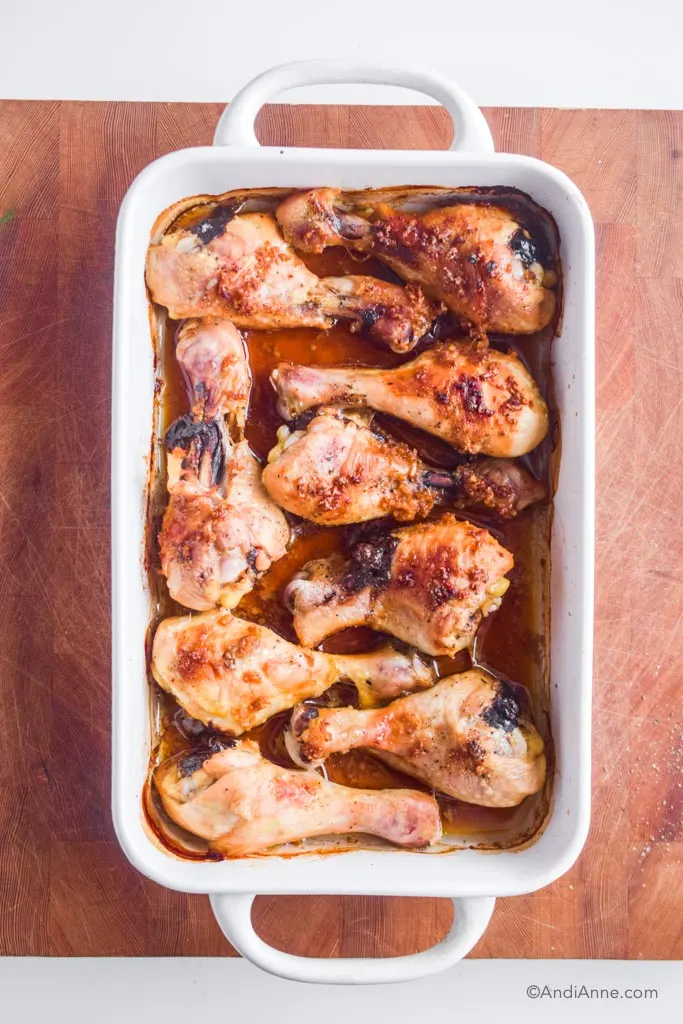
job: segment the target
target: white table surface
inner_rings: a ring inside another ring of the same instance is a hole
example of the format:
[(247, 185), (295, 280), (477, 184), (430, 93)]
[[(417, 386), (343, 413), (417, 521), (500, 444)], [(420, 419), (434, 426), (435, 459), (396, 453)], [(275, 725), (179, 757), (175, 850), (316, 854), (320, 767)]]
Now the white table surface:
[[(106, 5), (93, 0), (0, 0), (0, 98), (224, 101), (259, 71), (287, 60), (343, 56), (431, 66), (452, 76), (482, 105), (650, 108), (683, 108), (683, 0), (485, 0), (420, 0), (347, 0), (341, 5), (322, 0), (298, 0), (286, 6), (277, 0), (262, 0), (257, 4), (212, 0), (190, 5), (180, 0), (116, 0)], [(3, 1019), (18, 1022), (146, 1022), (156, 1018), (183, 1019), (210, 1011), (216, 1020), (253, 1016), (255, 990), (281, 1023), (300, 1021), (324, 1000), (326, 1024), (356, 1019), (363, 1022), (389, 1016), (393, 1024), (419, 1020), (427, 1004), (453, 1022), (475, 1008), (483, 1021), (489, 1010), (530, 1021), (630, 1021), (678, 1019), (683, 998), (683, 971), (675, 963), (543, 961), (468, 961), (435, 979), (403, 985), (350, 990), (307, 987), (267, 977), (240, 960), (48, 960), (0, 958)], [(314, 102), (419, 102), (415, 94), (389, 88), (343, 88), (297, 90), (284, 98)], [(617, 997), (566, 996), (569, 987), (620, 990)], [(533, 984), (563, 990), (564, 996), (527, 998), (526, 988)], [(625, 990), (657, 988), (657, 997), (628, 999)]]
[[(0, 0), (0, 97), (15, 98), (210, 101), (226, 101), (257, 72), (288, 60), (331, 57), (374, 58), (400, 65), (422, 64), (452, 75), (480, 105), (651, 108), (683, 108), (683, 1), (675, 0), (346, 0), (342, 3), (320, 0), (237, 2), (233, 0), (112, 0)], [(306, 90), (302, 98), (319, 102), (415, 102), (415, 94), (393, 88), (343, 88)]]

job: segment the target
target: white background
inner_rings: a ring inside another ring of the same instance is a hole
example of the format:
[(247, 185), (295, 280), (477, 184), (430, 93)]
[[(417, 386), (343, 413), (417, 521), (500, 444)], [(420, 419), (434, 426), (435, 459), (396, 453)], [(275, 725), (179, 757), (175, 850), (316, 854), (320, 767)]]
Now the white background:
[[(153, 959), (143, 960), (93, 959), (0, 960), (1, 1019), (9, 1024), (157, 1024), (164, 1022), (194, 1024), (309, 1024), (384, 1024), (487, 1024), (492, 1021), (564, 1024), (650, 1024), (680, 1021), (683, 998), (683, 973), (677, 963), (636, 961), (628, 965), (612, 961), (499, 961), (469, 960), (436, 977), (406, 983), (365, 987), (303, 985), (274, 978), (239, 959)], [(657, 989), (657, 999), (589, 998), (580, 993), (583, 985), (588, 990)], [(532, 986), (574, 994), (528, 998), (527, 987)]]
[[(256, 73), (283, 61), (329, 57), (383, 60), (398, 65), (421, 64), (452, 75), (480, 105), (532, 105), (586, 107), (683, 107), (683, 0), (288, 0), (57, 0), (0, 0), (0, 97), (135, 100), (226, 101)], [(340, 87), (307, 91), (304, 99), (362, 102), (415, 102), (415, 96), (402, 90)]]

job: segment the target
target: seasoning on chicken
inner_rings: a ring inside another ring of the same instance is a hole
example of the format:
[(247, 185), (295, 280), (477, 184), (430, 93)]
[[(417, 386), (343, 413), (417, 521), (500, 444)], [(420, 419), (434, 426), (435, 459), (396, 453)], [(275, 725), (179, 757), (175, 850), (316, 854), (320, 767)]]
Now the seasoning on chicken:
[(372, 408), (392, 415), (443, 439), (464, 453), (508, 457), (523, 455), (537, 446), (548, 431), (548, 409), (534, 381), (519, 358), (514, 353), (503, 353), (491, 348), (483, 350), (469, 343), (449, 342), (435, 345), (411, 361), (391, 370), (353, 367), (305, 366), (282, 363), (272, 372), (271, 379), (278, 396), (278, 410), (284, 419), (294, 419), (310, 408), (335, 404)]
[(210, 318), (203, 320), (187, 320), (177, 333), (176, 358), (190, 387), (192, 398), (192, 416), (198, 420), (211, 420), (223, 413), (241, 434), (245, 423), (251, 387), (251, 377), (246, 346), (241, 334), (229, 320)]
[(391, 634), (431, 655), (452, 655), (471, 644), (482, 618), (499, 608), (510, 582), (504, 576), (513, 566), (513, 556), (484, 529), (445, 513), (440, 519), (395, 530), (356, 544), (348, 561), (338, 555), (309, 562), (288, 584), (284, 598), (293, 613), (294, 628), (301, 643), (312, 648), (325, 638), (345, 628), (364, 625)]
[(528, 506), (544, 500), (548, 493), (545, 485), (517, 463), (508, 459), (483, 457), (461, 464), (453, 472), (457, 494), (448, 502), (458, 508), (473, 509), (478, 507), (492, 511), (501, 518), (508, 519), (514, 517)]
[(453, 471), (437, 470), (425, 464), (414, 449), (390, 437), (372, 422), (373, 414), (367, 410), (325, 407), (320, 409), (305, 429), (292, 432), (284, 425), (278, 431), (278, 443), (271, 451), (262, 478), (269, 495), (287, 511), (324, 526), (348, 525), (388, 516), (405, 521), (426, 516), (436, 503), (443, 502), (458, 508), (485, 507), (505, 518), (514, 516), (529, 504), (545, 497), (545, 487), (521, 467), (509, 460), (478, 458), (458, 466)]
[(348, 679), (356, 685), (361, 706), (372, 706), (432, 684), (436, 678), (434, 668), (413, 652), (404, 653), (389, 645), (366, 654), (343, 655), (307, 650), (287, 641), (266, 627), (237, 618), (227, 610), (216, 609), (206, 614), (165, 619), (161, 622), (154, 637), (152, 653), (152, 674), (161, 687), (172, 694), (191, 717), (209, 726), (236, 736), (301, 701), (319, 696), (338, 680)]
[(285, 554), (289, 538), (289, 528), (283, 511), (270, 499), (261, 482), (261, 469), (245, 440), (233, 445), (226, 436), (221, 421), (197, 421), (187, 414), (175, 422), (166, 434), (168, 503), (159, 537), (161, 564), (172, 597), (190, 609), (205, 610), (219, 603), (233, 608), (271, 565)]
[(175, 822), (190, 832), (208, 840), (213, 850), (227, 857), (241, 857), (267, 850), (275, 846), (317, 836), (357, 833), (374, 835), (405, 847), (422, 847), (436, 842), (442, 837), (438, 805), (433, 796), (407, 789), (365, 790), (346, 787), (327, 781), (316, 772), (286, 769), (263, 758), (255, 741), (242, 740), (217, 751), (203, 750), (181, 753), (162, 763), (154, 772), (154, 781), (165, 810)]
[(429, 329), (441, 310), (441, 306), (426, 299), (418, 285), (402, 286), (366, 276), (317, 278), (284, 240), (273, 216), (265, 213), (247, 213), (229, 218), (218, 215), (191, 227), (170, 232), (148, 248), (146, 278), (153, 300), (167, 308), (172, 319), (215, 316), (230, 319), (237, 327), (259, 329), (298, 327), (328, 328), (339, 318), (398, 352), (409, 351)]
[(292, 714), (285, 744), (297, 764), (320, 763), (332, 754), (362, 747), (375, 752), (396, 769), (415, 777), (432, 788), (462, 801), (490, 807), (512, 807), (540, 789), (545, 779), (546, 766), (542, 738), (522, 710), (510, 685), (477, 668), (442, 680), (428, 691), (399, 699), (385, 709), (361, 712), (352, 708), (331, 709), (302, 704)]
[(420, 283), (428, 294), (443, 301), (459, 318), (481, 333), (495, 332), (526, 334), (539, 331), (551, 322), (555, 309), (555, 271), (544, 269), (541, 247), (510, 211), (501, 206), (485, 203), (464, 203), (435, 207), (424, 213), (402, 212), (383, 202), (364, 202), (361, 217), (353, 207), (345, 209), (343, 192), (330, 188), (320, 188), (304, 193), (296, 193), (284, 200), (275, 213), (287, 241), (302, 251), (320, 252), (328, 246), (339, 245), (372, 255), (389, 265), (403, 280)]

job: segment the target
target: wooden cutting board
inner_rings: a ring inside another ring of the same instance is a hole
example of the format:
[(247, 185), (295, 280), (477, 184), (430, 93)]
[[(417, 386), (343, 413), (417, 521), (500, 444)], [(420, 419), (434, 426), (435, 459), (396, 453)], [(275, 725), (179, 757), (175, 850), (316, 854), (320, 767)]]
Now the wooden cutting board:
[[(115, 219), (122, 196), (139, 169), (164, 152), (210, 142), (221, 106), (7, 102), (0, 105), (0, 954), (65, 955), (222, 955), (229, 952), (204, 897), (176, 894), (147, 881), (128, 865), (114, 837), (109, 810), (110, 629), (109, 514), (110, 347)], [(588, 197), (598, 230), (598, 477), (593, 822), (587, 847), (575, 867), (559, 881), (534, 895), (499, 901), (491, 924), (474, 957), (679, 958), (683, 955), (681, 601), (683, 574), (681, 417), (683, 329), (683, 112), (486, 110), (499, 149), (535, 155), (566, 170)], [(298, 897), (259, 899), (256, 923), (266, 939), (291, 951), (325, 956), (386, 955), (414, 952), (435, 942), (449, 925), (450, 903), (433, 899)], [(441, 109), (272, 106), (261, 114), (260, 138), (271, 143), (349, 147), (444, 148), (450, 127)]]

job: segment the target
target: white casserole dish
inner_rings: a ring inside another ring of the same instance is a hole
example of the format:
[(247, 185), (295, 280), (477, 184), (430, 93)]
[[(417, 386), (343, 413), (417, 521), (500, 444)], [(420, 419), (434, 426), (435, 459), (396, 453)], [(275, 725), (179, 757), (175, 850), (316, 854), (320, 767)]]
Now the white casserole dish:
[[(582, 848), (589, 824), (594, 522), (594, 237), (589, 208), (574, 183), (552, 166), (528, 157), (494, 153), (491, 135), (481, 112), (453, 82), (433, 72), (396, 70), (346, 62), (313, 62), (286, 65), (258, 77), (237, 96), (219, 122), (213, 146), (177, 151), (154, 162), (137, 177), (122, 203), (117, 230), (114, 317), (112, 497), (113, 679), (113, 816), (118, 838), (128, 858), (141, 872), (162, 885), (181, 891), (210, 894), (213, 910), (227, 938), (245, 956), (268, 971), (293, 980), (345, 983), (401, 981), (442, 970), (464, 956), (485, 931), (496, 897), (526, 893), (551, 883), (570, 867)], [(152, 841), (143, 817), (142, 796), (150, 759), (150, 717), (144, 641), (150, 614), (150, 598), (143, 563), (147, 486), (155, 375), (144, 274), (145, 256), (153, 223), (161, 211), (184, 197), (247, 187), (329, 185), (355, 189), (409, 184), (451, 186), (511, 185), (527, 193), (554, 216), (560, 232), (565, 306), (560, 335), (554, 341), (553, 373), (562, 431), (562, 450), (551, 543), (551, 723), (557, 753), (552, 814), (538, 840), (524, 849), (493, 854), (467, 850), (433, 856), (389, 849), (195, 863), (172, 856)], [(456, 139), (450, 152), (356, 151), (260, 147), (252, 130), (256, 114), (265, 100), (293, 86), (342, 82), (392, 84), (420, 90), (442, 102), (454, 119)], [(455, 907), (454, 925), (446, 939), (425, 952), (406, 957), (378, 959), (319, 959), (296, 957), (268, 946), (252, 930), (251, 907), (255, 894), (363, 894), (452, 897)]]

